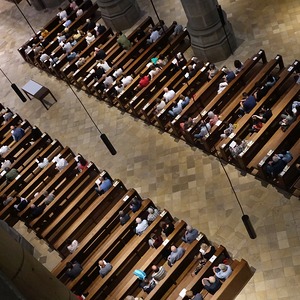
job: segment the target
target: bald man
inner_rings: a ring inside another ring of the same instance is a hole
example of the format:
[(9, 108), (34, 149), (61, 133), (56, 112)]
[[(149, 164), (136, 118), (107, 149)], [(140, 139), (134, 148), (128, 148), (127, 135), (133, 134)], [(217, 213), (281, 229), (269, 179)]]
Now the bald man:
[(112, 265), (104, 260), (100, 260), (98, 263), (100, 269), (99, 272), (100, 275), (103, 279), (112, 269)]
[(171, 249), (171, 253), (168, 257), (168, 264), (170, 267), (174, 265), (176, 261), (179, 261), (177, 260), (181, 259), (185, 252), (185, 249), (182, 247), (180, 247), (176, 248), (176, 246), (172, 246)]

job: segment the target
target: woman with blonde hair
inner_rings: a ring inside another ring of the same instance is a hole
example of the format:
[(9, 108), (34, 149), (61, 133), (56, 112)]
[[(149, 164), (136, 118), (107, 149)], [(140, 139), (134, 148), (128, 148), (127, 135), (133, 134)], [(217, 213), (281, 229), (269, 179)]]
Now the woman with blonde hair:
[(212, 245), (207, 245), (206, 243), (202, 243), (200, 247), (199, 254), (194, 258), (199, 259), (199, 263), (198, 265), (192, 274), (192, 276), (195, 276), (201, 269), (209, 259), (213, 256), (216, 251), (215, 247)]

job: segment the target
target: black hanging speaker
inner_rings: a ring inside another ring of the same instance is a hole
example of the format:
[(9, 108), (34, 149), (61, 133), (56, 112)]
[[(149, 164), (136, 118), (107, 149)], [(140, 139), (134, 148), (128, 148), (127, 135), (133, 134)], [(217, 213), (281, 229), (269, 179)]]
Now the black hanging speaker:
[(100, 136), (102, 140), (106, 146), (109, 150), (112, 155), (115, 155), (117, 152), (106, 135), (102, 133)]
[(22, 102), (26, 102), (27, 100), (26, 98), (16, 85), (17, 84), (12, 83), (11, 86), (13, 90), (14, 90), (21, 100)]
[(248, 215), (243, 215), (242, 218), (242, 220), (245, 226), (250, 238), (253, 239), (257, 238), (256, 233), (253, 227), (249, 217)]

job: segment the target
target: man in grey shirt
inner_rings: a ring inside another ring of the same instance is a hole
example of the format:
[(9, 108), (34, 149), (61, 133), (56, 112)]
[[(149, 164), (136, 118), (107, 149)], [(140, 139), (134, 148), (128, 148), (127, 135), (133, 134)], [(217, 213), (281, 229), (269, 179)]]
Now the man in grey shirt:
[(99, 269), (100, 267), (99, 273), (102, 278), (103, 278), (112, 270), (112, 266), (109, 262), (108, 264), (105, 260), (100, 260), (98, 264), (99, 264)]
[(176, 246), (172, 246), (171, 249), (171, 253), (168, 258), (168, 262), (169, 266), (173, 266), (175, 262), (179, 260), (184, 255), (185, 251), (185, 249), (181, 247), (176, 248)]

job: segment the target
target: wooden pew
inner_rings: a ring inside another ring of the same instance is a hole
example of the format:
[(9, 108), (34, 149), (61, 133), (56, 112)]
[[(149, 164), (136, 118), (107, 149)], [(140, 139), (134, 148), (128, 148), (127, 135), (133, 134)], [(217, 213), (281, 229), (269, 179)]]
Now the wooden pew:
[[(183, 136), (186, 142), (194, 146), (194, 138), (193, 133), (199, 125), (202, 120), (207, 118), (207, 113), (210, 111), (220, 111), (227, 106), (233, 96), (234, 97), (241, 92), (248, 80), (251, 80), (263, 66), (267, 63), (265, 53), (262, 49), (249, 61), (245, 62), (244, 66), (240, 73), (230, 82), (223, 92), (215, 96), (208, 104), (204, 105), (204, 109), (200, 112), (201, 118), (192, 126), (187, 130), (183, 132)], [(258, 64), (259, 61), (263, 61), (261, 65)], [(197, 92), (196, 100), (198, 96), (199, 97)]]
[[(44, 183), (43, 192), (40, 192), (39, 192), (37, 196), (32, 198), (31, 200), (31, 204), (39, 205), (42, 201), (44, 197), (42, 193), (46, 191), (53, 191), (54, 194), (58, 194), (68, 183), (71, 180), (75, 177), (77, 173), (77, 168), (76, 170), (77, 163), (74, 158), (73, 154), (70, 153), (66, 159), (68, 162), (68, 164), (63, 170), (56, 172), (58, 170), (54, 169), (56, 174), (45, 182)], [(26, 220), (30, 213), (30, 207), (28, 207), (22, 211), (18, 213), (18, 216), (23, 219)]]
[[(60, 214), (60, 215), (53, 220), (39, 234), (43, 239), (47, 240), (49, 244), (52, 244), (60, 235), (60, 230), (65, 227), (68, 227), (68, 225), (77, 214), (80, 215), (82, 211), (84, 211), (90, 205), (94, 202), (97, 197), (97, 195), (94, 188), (96, 183), (90, 182), (74, 200), (70, 203), (68, 205)], [(102, 171), (99, 176), (104, 176), (107, 174), (106, 171)]]
[(7, 122), (1, 126), (0, 130), (0, 134), (1, 140), (10, 130), (10, 126), (15, 126), (20, 122), (22, 122), (22, 120), (18, 114), (14, 114), (12, 118)]
[(173, 120), (171, 118), (168, 114), (168, 111), (171, 109), (175, 102), (181, 94), (185, 96), (189, 96), (193, 95), (195, 89), (200, 87), (207, 82), (207, 71), (210, 63), (206, 63), (204, 67), (199, 70), (198, 71), (193, 77), (188, 80), (188, 82), (181, 87), (174, 99), (173, 99), (168, 103), (167, 104), (164, 109), (160, 111), (157, 115), (154, 116), (154, 124), (158, 126), (160, 129), (168, 131), (171, 129), (169, 122)]
[(91, 300), (102, 299), (104, 294), (110, 290), (117, 286), (120, 279), (127, 274), (127, 270), (132, 268), (140, 258), (147, 251), (149, 247), (147, 243), (150, 233), (158, 227), (160, 222), (168, 217), (170, 219), (170, 215), (165, 209), (149, 226), (143, 233), (141, 236), (134, 236), (130, 241), (130, 243), (125, 244), (122, 249), (119, 253), (114, 253), (112, 252), (108, 254), (96, 255), (93, 260), (97, 262), (100, 259), (104, 259), (110, 262), (113, 267), (111, 271), (102, 279), (98, 274), (98, 267), (94, 268), (92, 274), (97, 276), (92, 283), (88, 288), (89, 296)]
[[(279, 99), (281, 95), (285, 93), (287, 89), (290, 89), (293, 85), (295, 81), (289, 80), (295, 69), (299, 61), (295, 61), (292, 66), (287, 69), (283, 70), (280, 74), (279, 80), (276, 83), (268, 92), (266, 96), (261, 99), (249, 114), (244, 115), (238, 122), (238, 126), (235, 130), (234, 134), (232, 134), (226, 139), (225, 139), (218, 145), (215, 147), (220, 150), (220, 154), (226, 161), (228, 158), (228, 147), (232, 140), (236, 135), (238, 136), (244, 131), (248, 130), (249, 124), (252, 124), (251, 118), (253, 114), (257, 111), (258, 112), (263, 105), (270, 107), (274, 106)], [(245, 125), (248, 124), (248, 126)]]
[(253, 276), (253, 272), (247, 262), (243, 259), (241, 259), (237, 266), (234, 267), (233, 270), (232, 274), (226, 279), (219, 290), (213, 295), (211, 299), (214, 300), (233, 299), (238, 296), (238, 295), (244, 287), (252, 277)]
[(202, 278), (207, 277), (213, 274), (212, 268), (220, 263), (222, 263), (225, 259), (229, 257), (227, 250), (221, 244), (216, 250), (215, 254), (213, 255), (211, 259), (206, 262), (206, 263), (196, 275), (192, 277), (191, 274), (195, 269), (198, 265), (198, 260), (195, 260), (194, 263), (187, 273), (178, 284), (174, 290), (169, 294), (169, 298), (172, 299), (183, 300), (186, 290), (192, 290), (198, 293), (202, 286), (201, 282)]
[[(279, 173), (278, 180), (278, 185), (283, 188), (286, 189), (290, 190), (290, 189), (297, 180), (299, 177), (299, 171), (296, 167), (296, 163), (299, 163), (300, 148), (299, 135), (298, 136), (298, 140), (295, 144), (290, 150), (290, 151), (293, 155), (293, 160), (290, 162), (288, 164), (280, 174)], [(298, 120), (298, 124), (300, 123)]]
[(106, 214), (110, 209), (111, 205), (115, 204), (127, 191), (127, 190), (123, 183), (119, 180), (115, 180), (112, 187), (104, 194), (98, 197), (96, 201), (89, 206), (86, 210), (82, 212), (78, 218), (76, 218), (76, 222), (71, 222), (70, 226), (63, 231), (56, 241), (51, 241), (53, 248), (60, 252), (64, 246), (66, 240), (71, 236), (75, 239), (82, 238), (86, 236)]
[[(14, 193), (15, 194), (27, 183), (26, 178), (30, 176), (28, 183), (32, 177), (40, 171), (41, 170), (37, 169), (37, 164), (35, 160), (29, 163), (20, 173), (20, 177), (17, 178), (6, 186), (2, 191), (3, 193), (8, 194)], [(41, 153), (40, 151), (40, 156), (43, 157), (50, 157), (51, 159), (62, 150), (62, 146), (57, 140), (53, 140)]]
[(141, 200), (142, 200), (139, 195), (134, 189), (130, 189), (123, 197), (121, 202), (120, 200), (107, 214), (89, 233), (85, 238), (81, 239), (81, 236), (78, 241), (79, 243), (79, 248), (72, 254), (68, 253), (64, 259), (52, 270), (52, 274), (58, 278), (65, 283), (63, 279), (66, 263), (69, 261), (79, 261), (82, 263), (84, 263), (92, 253), (96, 252), (106, 238), (114, 232), (119, 224), (119, 216), (118, 212), (121, 210), (127, 211), (131, 200), (136, 197)]
[(112, 290), (106, 299), (122, 299), (127, 296), (125, 295), (134, 294), (137, 289), (139, 289), (139, 282), (137, 278), (133, 274), (134, 270), (139, 269), (144, 270), (147, 274), (151, 272), (152, 265), (160, 265), (163, 260), (162, 256), (163, 252), (170, 248), (170, 245), (178, 244), (181, 240), (181, 239), (185, 232), (186, 224), (184, 221), (180, 220), (175, 224), (175, 228), (173, 232), (164, 240), (163, 244), (156, 249), (150, 248), (147, 252), (136, 264), (121, 281), (116, 289)]
[(295, 85), (278, 104), (273, 110), (272, 108), (273, 115), (268, 122), (268, 124), (266, 124), (261, 128), (259, 132), (252, 136), (250, 141), (249, 141), (245, 150), (237, 156), (236, 161), (238, 166), (242, 169), (246, 170), (247, 165), (256, 154), (258, 149), (261, 148), (261, 144), (270, 139), (276, 129), (280, 126), (278, 122), (277, 116), (278, 116), (282, 113), (289, 103), (291, 104), (292, 100), (300, 93), (300, 85)]
[(68, 180), (69, 182), (67, 186), (59, 193), (55, 195), (55, 199), (46, 207), (42, 215), (37, 218), (33, 220), (26, 221), (26, 225), (34, 229), (36, 233), (41, 232), (43, 228), (47, 227), (47, 224), (51, 223), (53, 219), (59, 216), (59, 215), (69, 203), (73, 201), (76, 197), (87, 184), (93, 181), (99, 175), (99, 171), (95, 165), (92, 162), (88, 164), (88, 168), (79, 174), (72, 180)]
[[(125, 244), (129, 242), (134, 235), (133, 230), (136, 218), (143, 215), (145, 210), (153, 204), (150, 199), (143, 200), (141, 208), (137, 212), (130, 214), (131, 219), (124, 225), (122, 227), (119, 223), (112, 234), (106, 237), (99, 243), (99, 247), (97, 247), (96, 251), (92, 251), (87, 257), (84, 257), (84, 267), (82, 272), (79, 277), (72, 281), (67, 284), (68, 288), (72, 289), (79, 284), (82, 289), (86, 289), (94, 278), (98, 277), (98, 272), (95, 272), (97, 268), (99, 257), (101, 258), (105, 256), (110, 253), (115, 254), (121, 252)], [(94, 272), (94, 275), (91, 273)]]
[[(238, 111), (240, 106), (240, 102), (242, 98), (242, 94), (240, 94), (232, 100), (231, 98), (229, 105), (227, 105), (225, 109), (221, 111), (217, 111), (214, 113), (221, 115), (222, 121), (217, 123), (217, 125), (213, 126), (207, 137), (202, 139), (203, 144), (206, 151), (211, 152), (214, 147), (216, 142), (220, 141), (220, 134), (225, 130), (227, 125), (223, 126), (224, 122), (234, 124), (238, 121)], [(267, 77), (270, 72), (275, 72), (274, 68), (279, 67), (280, 72), (283, 68), (283, 63), (281, 55), (277, 55), (275, 59), (269, 61), (263, 68), (247, 85), (242, 91), (250, 95), (254, 92), (257, 82), (261, 82)], [(262, 98), (257, 104), (261, 106), (264, 102), (265, 96), (263, 100)], [(195, 132), (191, 133), (194, 134)]]

